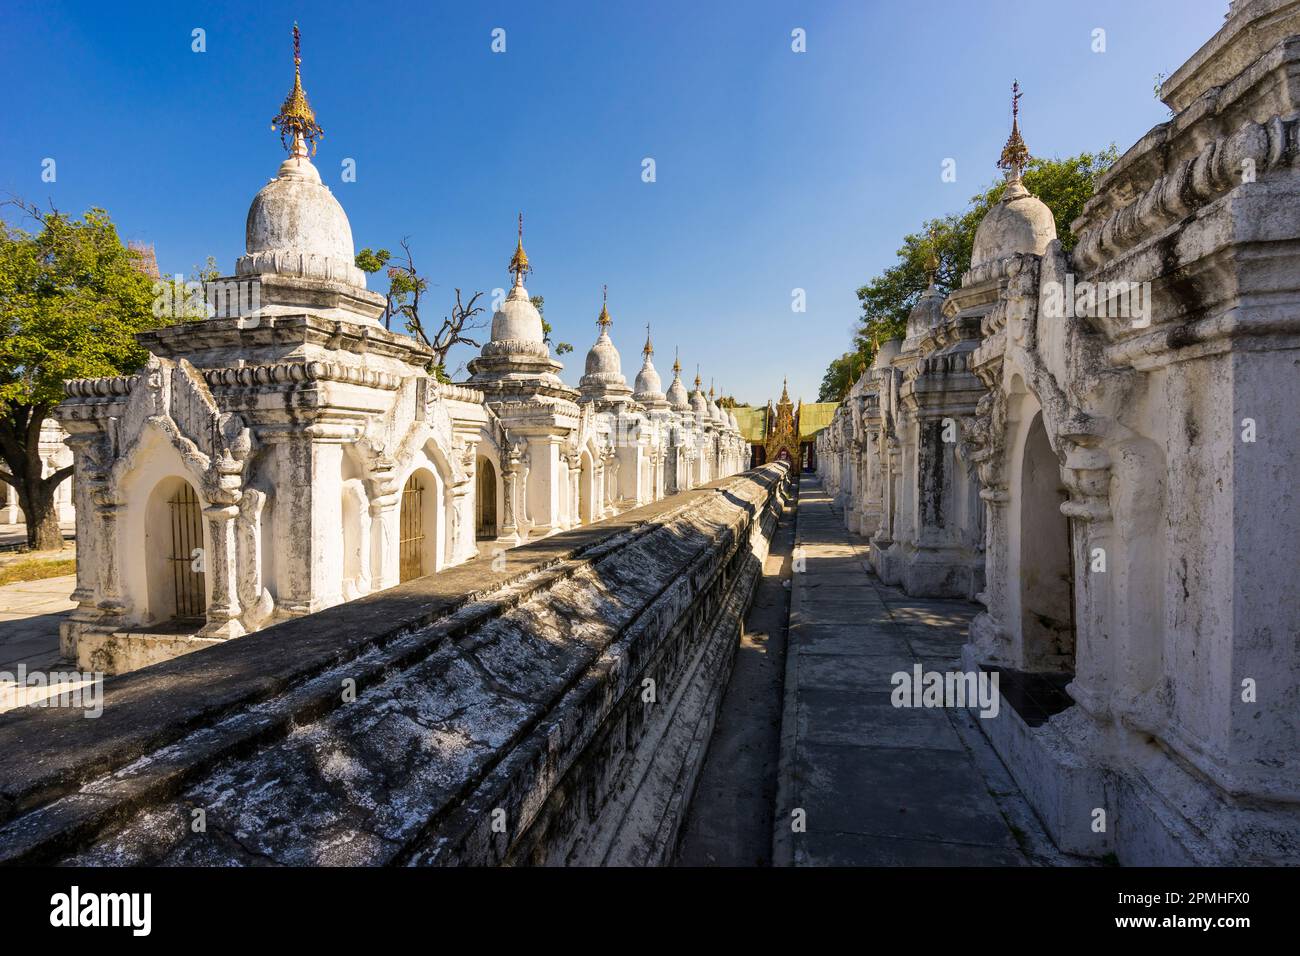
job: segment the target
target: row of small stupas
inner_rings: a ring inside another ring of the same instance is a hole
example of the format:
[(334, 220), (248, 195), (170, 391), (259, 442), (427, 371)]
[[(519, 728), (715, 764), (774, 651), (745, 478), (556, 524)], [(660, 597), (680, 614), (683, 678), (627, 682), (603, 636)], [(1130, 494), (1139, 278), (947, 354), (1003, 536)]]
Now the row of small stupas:
[(965, 667), (1000, 670), (1005, 704), (996, 718), (974, 720), (992, 740), (1061, 849), (1128, 864), (1300, 863), (1300, 507), (1294, 504), (1300, 469), (1300, 198), (1300, 4), (1293, 0), (1235, 0), (1220, 31), (1164, 82), (1160, 95), (1172, 113), (1108, 170), (1072, 227), (1078, 242), (1068, 254), (1057, 239), (1052, 213), (1021, 181), (1028, 155), (1016, 122), (999, 164), (1007, 171), (1007, 189), (977, 229), (970, 269), (946, 296), (931, 282), (911, 313), (904, 338), (885, 343), (818, 441), (818, 467), (852, 529), (870, 537), (869, 561), (883, 579), (915, 595), (973, 598), (981, 605), (964, 652)]
[(418, 341), (383, 328), (384, 297), (365, 288), (365, 274), (356, 266), (349, 220), (308, 156), (321, 132), (301, 84), (296, 27), (294, 86), (275, 121), (290, 155), (254, 199), (247, 217), (246, 250), (232, 275), (210, 285), (215, 316), (155, 330), (140, 337), (151, 358), (138, 375), (70, 381), (58, 413), (75, 456), (78, 551), (76, 609), (62, 628), (63, 652), (88, 669), (118, 673), (346, 601), (467, 560), (586, 523), (747, 468), (749, 451), (731, 417), (696, 383), (688, 394), (675, 362), (672, 384), (663, 392), (648, 336), (634, 387), (627, 387), (604, 307), (578, 390), (563, 384), (523, 281), (530, 268), (521, 235), (510, 267), (515, 281), (464, 384), (442, 384), (428, 372), (434, 355)]

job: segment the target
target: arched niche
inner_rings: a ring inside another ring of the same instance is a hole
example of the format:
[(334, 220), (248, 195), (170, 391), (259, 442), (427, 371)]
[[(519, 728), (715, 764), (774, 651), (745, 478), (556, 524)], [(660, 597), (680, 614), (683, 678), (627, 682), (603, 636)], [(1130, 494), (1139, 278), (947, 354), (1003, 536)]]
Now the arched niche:
[(1019, 618), (1024, 668), (1033, 671), (1074, 672), (1075, 644), (1073, 550), (1069, 520), (1060, 510), (1069, 495), (1061, 479), (1059, 461), (1050, 444), (1040, 409), (1030, 420), (1022, 449), (1017, 497), (1019, 508)]
[(475, 540), (493, 540), (499, 536), (500, 509), (499, 480), (496, 467), (487, 456), (478, 456), (476, 464), (475, 506)]
[(436, 572), (441, 567), (438, 530), (440, 525), (439, 517), (442, 504), (441, 483), (433, 471), (421, 466), (411, 473), (404, 484), (399, 505), (398, 525), (399, 581), (405, 581)]
[(202, 514), (204, 504), (193, 485), (181, 476), (170, 476), (159, 481), (150, 493), (145, 507), (144, 524), (144, 561), (146, 576), (147, 618), (154, 623), (176, 622), (200, 626), (205, 622), (208, 594), (206, 569), (208, 552), (205, 523)]

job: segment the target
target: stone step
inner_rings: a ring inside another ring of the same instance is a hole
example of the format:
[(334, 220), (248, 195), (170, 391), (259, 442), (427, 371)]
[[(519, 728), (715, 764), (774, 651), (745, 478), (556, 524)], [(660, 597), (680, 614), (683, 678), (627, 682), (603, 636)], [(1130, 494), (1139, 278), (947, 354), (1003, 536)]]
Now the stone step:
[[(514, 854), (567, 852), (565, 771), (615, 774), (587, 748), (630, 738), (607, 720), (644, 724), (633, 706), (645, 674), (657, 675), (668, 697), (705, 623), (713, 620), (753, 559), (751, 549), (776, 523), (768, 514), (784, 483), (784, 466), (770, 466), (507, 552), (505, 571), (493, 572), (488, 557), (106, 682), (103, 716), (91, 721), (69, 711), (25, 709), (0, 717), (1, 862), (74, 860), (98, 863), (236, 863), (272, 859), (284, 863), (499, 862)], [(508, 838), (488, 829), (492, 809), (510, 807)], [(204, 809), (207, 830), (197, 835), (189, 825), (194, 809)]]

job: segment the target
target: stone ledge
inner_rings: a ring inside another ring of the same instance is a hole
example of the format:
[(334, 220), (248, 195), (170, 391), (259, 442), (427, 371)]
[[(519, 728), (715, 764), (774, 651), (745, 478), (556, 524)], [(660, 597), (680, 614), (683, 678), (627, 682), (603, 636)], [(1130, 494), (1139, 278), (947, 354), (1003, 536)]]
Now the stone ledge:
[[(249, 753), (339, 709), (338, 667), (347, 666), (360, 696), (378, 683), (420, 667), (456, 665), (466, 654), (477, 655), (475, 633), (537, 594), (567, 584), (638, 539), (660, 532), (667, 542), (706, 512), (752, 510), (754, 498), (770, 497), (784, 470), (778, 466), (722, 481), (628, 513), (612, 521), (555, 536), (508, 552), (505, 572), (491, 573), (487, 558), (107, 682), (103, 717), (90, 722), (71, 711), (17, 711), (0, 720), (0, 779), (5, 780), (0, 809), (6, 818), (22, 815), (0, 831), (0, 858), (13, 862), (55, 858), (88, 841), (112, 821), (130, 819), (172, 797), (223, 759)], [(534, 723), (547, 709), (531, 692), (503, 697), (502, 710), (523, 708)], [(526, 633), (502, 642), (492, 654), (528, 638)], [(706, 553), (718, 554), (718, 541), (700, 539)], [(618, 584), (634, 591), (645, 582), (641, 576)], [(450, 672), (435, 669), (441, 687)]]

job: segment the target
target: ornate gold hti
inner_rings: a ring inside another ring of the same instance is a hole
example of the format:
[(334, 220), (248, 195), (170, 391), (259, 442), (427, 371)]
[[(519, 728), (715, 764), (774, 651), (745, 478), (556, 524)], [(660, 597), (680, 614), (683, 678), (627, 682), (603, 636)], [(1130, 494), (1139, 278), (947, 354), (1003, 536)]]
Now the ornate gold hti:
[[(301, 83), (300, 67), (301, 61), (299, 28), (295, 22), (293, 29), (295, 74), (293, 87), (283, 103), (279, 114), (273, 119), (271, 128), (280, 132), (282, 144), (291, 155), (305, 155), (305, 146), (300, 147), (300, 143), (311, 145), (311, 155), (315, 155), (317, 139), (323, 138), (324, 132), (318, 124)], [(298, 152), (299, 148), (303, 149), (302, 153)]]
[(928, 285), (934, 286), (937, 272), (940, 267), (940, 261), (937, 254), (937, 229), (932, 226), (929, 232), (928, 252), (924, 264), (924, 268), (927, 274)]
[(605, 331), (612, 324), (612, 320), (608, 312), (607, 305), (607, 285), (602, 285), (602, 308), (597, 320), (598, 327)]
[(1004, 147), (997, 165), (1001, 169), (1007, 171), (1009, 180), (1019, 180), (1031, 157), (1018, 128), (1018, 104), (1022, 95), (1017, 81), (1013, 81), (1012, 89), (1013, 124), (1010, 135)]
[(530, 266), (528, 257), (522, 244), (522, 211), (518, 218), (518, 239), (516, 249), (508, 267), (508, 271), (514, 274), (517, 285), (521, 285), (524, 275), (532, 271)]

